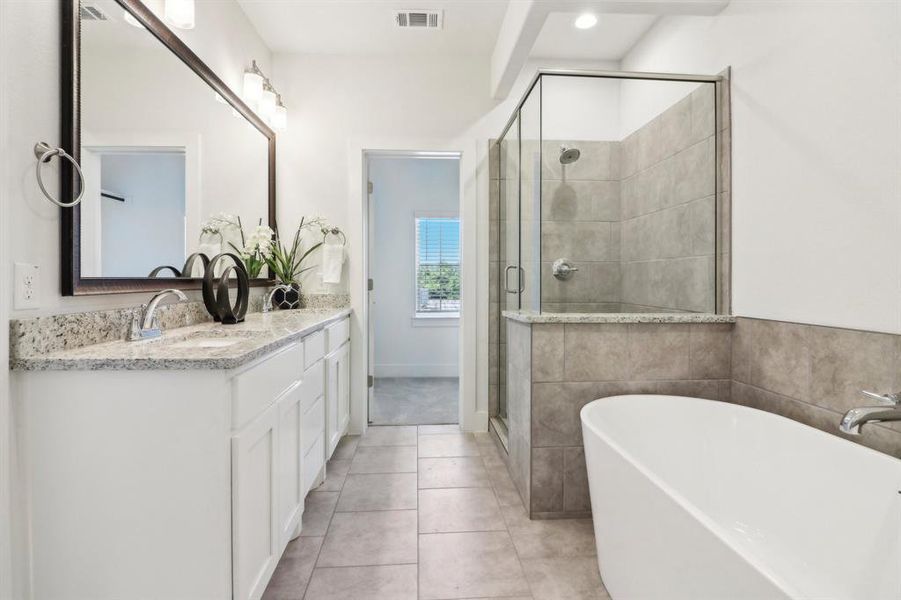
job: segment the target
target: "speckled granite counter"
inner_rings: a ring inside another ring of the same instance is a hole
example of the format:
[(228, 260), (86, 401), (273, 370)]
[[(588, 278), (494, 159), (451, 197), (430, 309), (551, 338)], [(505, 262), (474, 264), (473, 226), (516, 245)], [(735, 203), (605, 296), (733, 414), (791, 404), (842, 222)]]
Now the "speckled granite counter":
[[(161, 338), (136, 342), (116, 341), (84, 346), (79, 348), (13, 356), (10, 361), (12, 369), (32, 371), (43, 370), (158, 370), (231, 369), (239, 367), (278, 349), (350, 314), (351, 308), (307, 309), (249, 314), (243, 324), (225, 326), (217, 323), (206, 323), (166, 330)], [(224, 346), (217, 346), (209, 340), (223, 340)]]
[(588, 324), (603, 323), (619, 324), (642, 323), (672, 323), (676, 324), (685, 323), (735, 323), (735, 317), (730, 315), (707, 314), (701, 313), (537, 313), (525, 311), (503, 311), (502, 316), (511, 320), (524, 323), (547, 324), (571, 324), (584, 323)]

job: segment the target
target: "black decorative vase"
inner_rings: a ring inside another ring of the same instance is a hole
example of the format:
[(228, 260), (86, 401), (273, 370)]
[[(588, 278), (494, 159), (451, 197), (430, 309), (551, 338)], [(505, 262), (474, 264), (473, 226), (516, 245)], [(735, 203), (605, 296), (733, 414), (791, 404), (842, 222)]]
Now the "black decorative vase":
[(273, 304), (282, 310), (296, 309), (300, 307), (300, 286), (296, 283), (291, 283), (289, 291), (282, 288), (275, 290), (273, 297)]

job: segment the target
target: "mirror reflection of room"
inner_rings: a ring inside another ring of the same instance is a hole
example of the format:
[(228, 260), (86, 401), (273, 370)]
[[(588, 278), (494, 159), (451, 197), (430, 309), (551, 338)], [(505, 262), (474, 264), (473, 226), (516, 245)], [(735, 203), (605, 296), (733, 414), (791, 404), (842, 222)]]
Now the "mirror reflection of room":
[[(268, 139), (147, 30), (124, 17), (123, 9), (112, 1), (98, 3), (109, 19), (82, 21), (81, 95), (81, 146), (86, 195), (81, 206), (82, 277), (120, 278), (202, 276), (202, 263), (196, 260), (189, 273), (181, 273), (189, 256), (199, 251), (211, 258), (222, 251), (239, 254), (258, 226), (269, 226), (268, 183)], [(251, 276), (267, 277), (266, 268)]]

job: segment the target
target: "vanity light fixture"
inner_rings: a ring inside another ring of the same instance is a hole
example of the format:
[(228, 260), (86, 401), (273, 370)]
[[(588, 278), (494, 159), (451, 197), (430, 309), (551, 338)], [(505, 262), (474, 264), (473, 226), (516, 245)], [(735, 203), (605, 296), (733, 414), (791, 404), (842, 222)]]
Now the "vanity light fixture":
[(193, 29), (195, 26), (195, 4), (194, 0), (165, 0), (164, 13), (167, 20), (177, 27), (183, 29)]
[(242, 99), (264, 120), (275, 130), (285, 130), (287, 123), (287, 110), (282, 102), (281, 97), (270, 81), (265, 75), (254, 60), (251, 67), (244, 72)]
[(579, 15), (574, 22), (574, 26), (579, 29), (589, 29), (593, 27), (597, 24), (598, 20), (594, 14), (590, 13), (584, 13)]

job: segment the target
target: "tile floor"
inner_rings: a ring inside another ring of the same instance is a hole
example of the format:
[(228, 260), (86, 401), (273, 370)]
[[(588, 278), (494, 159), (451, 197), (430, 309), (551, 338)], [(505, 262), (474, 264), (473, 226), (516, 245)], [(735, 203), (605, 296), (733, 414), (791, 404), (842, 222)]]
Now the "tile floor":
[(374, 386), (372, 412), (370, 416), (372, 423), (379, 425), (413, 425), (458, 423), (458, 396), (459, 382), (457, 378), (388, 378), (380, 377), (375, 379)]
[(529, 521), (497, 447), (487, 434), (462, 434), (455, 425), (371, 427), (364, 438), (345, 436), (329, 463), (327, 481), (307, 496), (301, 537), (289, 544), (264, 595), (264, 600), (387, 600), (504, 598), (508, 600), (575, 600), (608, 598), (598, 573), (591, 520)]

